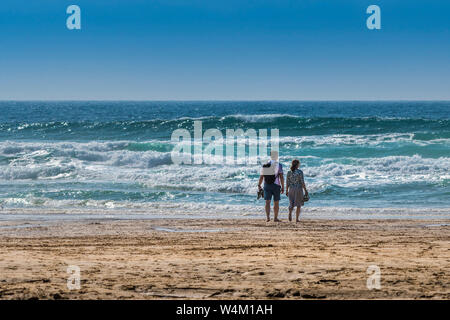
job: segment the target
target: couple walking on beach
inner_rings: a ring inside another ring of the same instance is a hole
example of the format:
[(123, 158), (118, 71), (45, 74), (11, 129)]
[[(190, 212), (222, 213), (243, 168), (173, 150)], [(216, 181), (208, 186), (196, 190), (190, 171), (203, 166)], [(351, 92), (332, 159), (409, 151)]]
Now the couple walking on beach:
[[(274, 212), (274, 222), (281, 222), (278, 218), (279, 210), (279, 202), (282, 194), (284, 194), (284, 182), (283, 169), (281, 163), (278, 162), (278, 151), (271, 151), (271, 160), (262, 166), (258, 186), (259, 192), (264, 192), (265, 208), (267, 221), (270, 221), (270, 217), (271, 201), (273, 196), (274, 202), (273, 208)], [(286, 195), (289, 199), (289, 221), (292, 221), (292, 212), (295, 206), (296, 208), (296, 222), (299, 222), (299, 219), (301, 208), (304, 205), (305, 197), (308, 197), (308, 192), (305, 185), (303, 173), (299, 168), (300, 166), (300, 161), (296, 159), (291, 162), (292, 164), (290, 170), (287, 174), (286, 183)], [(264, 180), (264, 188), (260, 187)]]

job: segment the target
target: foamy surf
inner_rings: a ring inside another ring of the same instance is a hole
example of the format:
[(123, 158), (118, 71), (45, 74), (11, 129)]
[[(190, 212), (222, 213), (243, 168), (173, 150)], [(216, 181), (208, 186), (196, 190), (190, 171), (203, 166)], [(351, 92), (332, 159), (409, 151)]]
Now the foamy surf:
[[(403, 208), (420, 209), (425, 217), (427, 210), (450, 207), (450, 156), (450, 124), (448, 116), (449, 103), (424, 103), (428, 110), (417, 117), (417, 103), (378, 103), (374, 109), (372, 103), (314, 103), (276, 102), (140, 103), (17, 102), (10, 104), (0, 102), (0, 108), (4, 117), (0, 123), (0, 205), (5, 210), (35, 210), (43, 212), (56, 208), (70, 212), (78, 210), (121, 211), (133, 214), (133, 209), (155, 215), (157, 210), (164, 215), (171, 210), (160, 203), (174, 204), (174, 210), (192, 214), (208, 215), (219, 210), (244, 217), (255, 217), (262, 204), (256, 201), (256, 186), (261, 158), (249, 156), (243, 164), (230, 165), (227, 156), (193, 154), (192, 159), (199, 160), (202, 164), (174, 165), (171, 153), (176, 143), (170, 140), (173, 130), (182, 128), (192, 133), (194, 121), (202, 121), (203, 131), (214, 127), (225, 134), (226, 129), (279, 129), (280, 160), (287, 171), (293, 158), (300, 158), (311, 198), (311, 207), (327, 208), (336, 213), (341, 208), (359, 208), (362, 215), (371, 213), (363, 208)], [(245, 145), (247, 156), (249, 147), (259, 144), (257, 139), (238, 138), (236, 142)], [(192, 141), (192, 145), (206, 147), (199, 139)], [(282, 196), (281, 205), (287, 206), (287, 198)], [(401, 215), (407, 215), (407, 210), (400, 209)], [(322, 217), (327, 209), (320, 210)], [(216, 164), (222, 158), (224, 164)]]

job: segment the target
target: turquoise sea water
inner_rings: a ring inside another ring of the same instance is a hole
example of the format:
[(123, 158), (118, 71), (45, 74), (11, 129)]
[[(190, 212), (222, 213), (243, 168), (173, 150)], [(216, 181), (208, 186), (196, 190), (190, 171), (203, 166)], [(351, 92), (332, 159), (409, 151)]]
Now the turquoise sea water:
[[(170, 154), (174, 146), (171, 137), (172, 131), (183, 128), (192, 132), (194, 119), (202, 121), (204, 131), (213, 127), (225, 134), (225, 129), (280, 129), (280, 159), (286, 171), (292, 158), (300, 158), (311, 197), (304, 214), (341, 218), (354, 214), (360, 217), (382, 216), (399, 217), (413, 213), (417, 216), (450, 217), (450, 102), (273, 102), (0, 102), (0, 202), (4, 217), (18, 212), (43, 213), (59, 212), (83, 214), (105, 214), (165, 216), (258, 216), (263, 204), (255, 198), (259, 166), (254, 164), (234, 165), (174, 165)], [(281, 206), (287, 206), (287, 200), (283, 197)]]

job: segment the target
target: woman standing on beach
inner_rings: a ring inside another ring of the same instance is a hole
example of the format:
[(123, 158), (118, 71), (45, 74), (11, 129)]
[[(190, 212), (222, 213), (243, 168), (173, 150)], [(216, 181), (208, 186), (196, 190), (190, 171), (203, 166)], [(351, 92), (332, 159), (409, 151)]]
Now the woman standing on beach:
[(294, 207), (296, 207), (296, 223), (299, 222), (299, 218), (300, 214), (301, 206), (304, 205), (304, 195), (303, 191), (304, 189), (305, 195), (309, 195), (305, 185), (303, 171), (299, 169), (300, 164), (299, 160), (296, 159), (292, 161), (291, 170), (287, 173), (286, 190), (286, 194), (289, 198), (289, 221), (292, 221), (292, 212)]

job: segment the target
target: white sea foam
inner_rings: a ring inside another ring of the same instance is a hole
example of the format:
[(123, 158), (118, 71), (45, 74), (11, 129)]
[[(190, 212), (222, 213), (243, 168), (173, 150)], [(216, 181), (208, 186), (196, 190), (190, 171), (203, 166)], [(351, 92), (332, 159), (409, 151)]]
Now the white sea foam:
[[(181, 190), (189, 190), (253, 194), (260, 165), (172, 165), (171, 153), (152, 151), (136, 152), (125, 149), (129, 142), (95, 142), (81, 143), (69, 142), (37, 144), (33, 143), (14, 143), (2, 142), (0, 146), (0, 154), (13, 158), (8, 165), (1, 166), (0, 180), (53, 179), (67, 179), (87, 181), (131, 181), (140, 182), (150, 187), (159, 188), (173, 188)], [(424, 158), (418, 155), (412, 156), (391, 156), (379, 158), (314, 159), (315, 166), (304, 166), (303, 170), (311, 191), (320, 191), (329, 186), (353, 187), (373, 185), (418, 182), (439, 182), (450, 178), (450, 158)], [(280, 159), (287, 166), (291, 157), (284, 156)], [(303, 159), (313, 157), (299, 157)]]
[[(281, 136), (278, 138), (273, 138), (273, 141), (278, 141), (282, 146), (307, 147), (346, 146), (370, 146), (372, 147), (390, 145), (396, 145), (400, 143), (405, 144), (410, 144), (418, 146), (424, 146), (437, 144), (446, 145), (450, 145), (450, 139), (446, 138), (440, 138), (425, 140), (417, 139), (414, 133), (390, 133), (386, 134), (375, 134), (363, 135), (343, 134), (321, 135), (287, 136)], [(257, 145), (262, 142), (258, 139), (238, 136), (235, 140), (238, 143), (250, 146)], [(207, 143), (214, 145), (222, 144), (222, 142), (213, 141)], [(270, 133), (270, 128), (268, 128), (268, 139), (271, 140)], [(223, 131), (223, 138), (225, 139), (227, 133)], [(163, 143), (174, 144), (170, 140)], [(194, 144), (200, 142), (192, 140)], [(255, 133), (259, 134), (258, 129)], [(279, 132), (282, 133), (282, 127)]]
[[(316, 192), (322, 191), (331, 185), (343, 187), (358, 187), (393, 184), (421, 182), (436, 183), (450, 178), (450, 158), (440, 158), (436, 159), (424, 158), (416, 155), (411, 157), (401, 156), (396, 156), (380, 158), (346, 159), (348, 163), (337, 163), (330, 160), (322, 162), (318, 167), (304, 167), (305, 178), (311, 191)], [(150, 187), (174, 187), (186, 190), (191, 190), (217, 192), (225, 192), (253, 194), (257, 178), (259, 174), (259, 166), (165, 166), (152, 173), (155, 179), (146, 179), (149, 177), (132, 177)]]
[(401, 143), (411, 143), (420, 146), (424, 146), (434, 144), (450, 144), (450, 139), (444, 139), (442, 138), (426, 140), (420, 140), (415, 138), (415, 134), (411, 133), (389, 133), (387, 134), (354, 135), (347, 134), (317, 135), (294, 137), (280, 137), (279, 142), (285, 144), (290, 143), (300, 145), (308, 145), (317, 147), (322, 146), (339, 146), (343, 145), (350, 146), (376, 146), (390, 143), (394, 144)]
[[(0, 155), (11, 159), (8, 164), (1, 165), (0, 180), (12, 181), (33, 180), (51, 180), (91, 182), (99, 181), (109, 183), (139, 183), (148, 188), (191, 191), (199, 191), (253, 195), (260, 170), (259, 165), (173, 165), (170, 152), (145, 151), (141, 152), (130, 151), (126, 148), (132, 143), (126, 140), (116, 142), (48, 142), (42, 143), (20, 142), (0, 142)], [(415, 183), (443, 183), (450, 178), (450, 157), (425, 158), (418, 155), (412, 156), (391, 156), (379, 158), (362, 158), (322, 159), (310, 156), (300, 158), (304, 160), (311, 160), (311, 164), (302, 166), (310, 192), (324, 192), (333, 187), (352, 188), (377, 186), (381, 185)], [(288, 166), (292, 156), (281, 156), (281, 162)]]
[[(52, 152), (55, 156), (62, 156), (78, 158), (82, 160), (93, 161), (106, 161), (104, 153), (112, 151), (122, 150), (131, 145), (140, 144), (164, 144), (172, 146), (176, 143), (169, 140), (149, 140), (147, 141), (100, 141), (78, 142), (27, 142), (5, 141), (0, 142), (0, 156), (10, 157), (19, 156), (32, 153), (38, 151)], [(415, 139), (413, 133), (391, 133), (387, 134), (361, 135), (336, 134), (332, 135), (317, 135), (293, 137), (291, 136), (281, 136), (278, 140), (282, 145), (298, 147), (342, 146), (375, 146), (390, 143), (408, 142), (420, 146), (435, 144), (450, 144), (450, 139), (445, 139), (441, 138), (423, 141)], [(260, 143), (259, 139), (238, 137), (235, 142), (252, 146)], [(212, 141), (213, 145), (218, 143)], [(194, 140), (193, 144), (197, 144)]]
[(299, 118), (298, 116), (287, 114), (279, 114), (273, 113), (275, 114), (237, 114), (225, 116), (220, 119), (222, 120), (231, 118), (244, 120), (244, 121), (252, 123), (260, 123), (269, 122), (275, 120), (279, 118)]
[(323, 161), (321, 165), (317, 167), (307, 167), (304, 171), (307, 176), (313, 178), (342, 186), (351, 186), (368, 184), (372, 185), (394, 183), (427, 182), (433, 182), (442, 181), (450, 178), (450, 158), (441, 157), (436, 159), (430, 158), (424, 158), (415, 154), (414, 156), (392, 156), (380, 158), (347, 158), (348, 163), (340, 163), (330, 160)]

